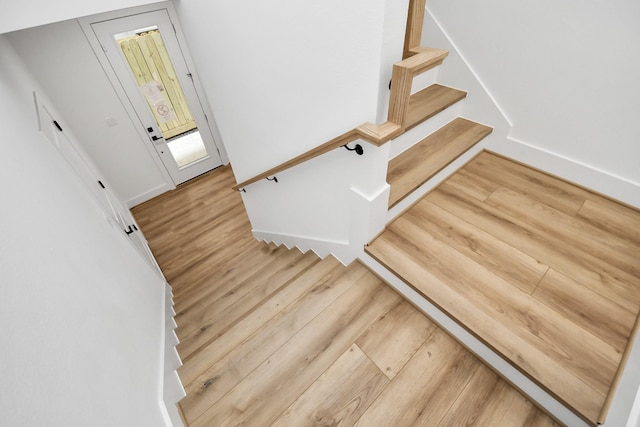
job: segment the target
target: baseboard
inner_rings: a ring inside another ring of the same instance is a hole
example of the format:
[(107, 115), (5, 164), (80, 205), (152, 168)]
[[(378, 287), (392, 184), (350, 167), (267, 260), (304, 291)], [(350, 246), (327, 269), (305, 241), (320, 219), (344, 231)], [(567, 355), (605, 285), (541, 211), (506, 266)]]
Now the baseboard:
[(461, 326), (419, 294), (413, 289), (366, 253), (360, 257), (360, 261), (385, 282), (453, 337), (462, 345), (474, 354), (503, 378), (535, 402), (553, 417), (564, 424), (572, 427), (587, 426), (585, 422), (537, 385)]
[(640, 209), (640, 184), (598, 169), (580, 162), (549, 151), (523, 141), (509, 137), (503, 141), (495, 141), (487, 147), (491, 151), (568, 181), (587, 189), (618, 201), (622, 203)]
[(129, 210), (135, 206), (151, 199), (175, 188), (166, 183), (164, 183), (154, 188), (136, 196), (125, 201), (125, 205)]

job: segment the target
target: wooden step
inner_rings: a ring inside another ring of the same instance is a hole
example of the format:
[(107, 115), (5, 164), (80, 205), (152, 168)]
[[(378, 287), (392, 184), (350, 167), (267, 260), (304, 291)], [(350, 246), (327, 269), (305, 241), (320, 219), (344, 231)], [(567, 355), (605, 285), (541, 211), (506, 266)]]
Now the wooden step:
[(403, 127), (407, 130), (430, 118), (466, 97), (467, 93), (463, 91), (438, 84), (434, 84), (414, 94), (410, 97), (406, 115), (404, 120)]
[(640, 285), (640, 272), (627, 257), (640, 257), (640, 244), (629, 237), (640, 223), (640, 212), (628, 208), (622, 216), (630, 227), (625, 234), (610, 226), (604, 217), (594, 221), (585, 208), (567, 209), (568, 201), (582, 207), (593, 203), (605, 207), (615, 203), (568, 183), (484, 151), (399, 217), (366, 248), (366, 252), (538, 385), (591, 425), (603, 422), (614, 388), (630, 347), (629, 337), (634, 335), (640, 303), (637, 290)]
[(389, 206), (392, 207), (470, 148), (492, 132), (492, 128), (463, 118), (457, 118), (396, 157), (389, 162), (387, 181), (391, 185)]

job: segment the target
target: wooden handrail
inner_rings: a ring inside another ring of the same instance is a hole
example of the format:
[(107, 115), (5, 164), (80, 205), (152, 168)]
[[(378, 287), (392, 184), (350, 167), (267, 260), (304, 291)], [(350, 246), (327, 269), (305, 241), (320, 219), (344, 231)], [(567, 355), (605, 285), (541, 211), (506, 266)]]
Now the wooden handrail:
[(331, 140), (298, 156), (234, 186), (233, 189), (239, 190), (250, 184), (274, 175), (316, 157), (340, 147), (358, 139), (364, 140), (378, 146), (382, 145), (402, 133), (403, 129), (397, 123), (386, 122), (380, 125), (376, 125), (371, 123), (366, 123)]
[(359, 139), (364, 140), (378, 146), (382, 145), (405, 131), (405, 125), (413, 77), (426, 70), (442, 63), (448, 52), (444, 50), (420, 47), (426, 0), (409, 0), (409, 7), (403, 57), (403, 61), (394, 65), (392, 79), (388, 117), (388, 121), (379, 125), (366, 123), (298, 156), (238, 184), (233, 187), (236, 191), (242, 189), (248, 185), (282, 172), (290, 168)]

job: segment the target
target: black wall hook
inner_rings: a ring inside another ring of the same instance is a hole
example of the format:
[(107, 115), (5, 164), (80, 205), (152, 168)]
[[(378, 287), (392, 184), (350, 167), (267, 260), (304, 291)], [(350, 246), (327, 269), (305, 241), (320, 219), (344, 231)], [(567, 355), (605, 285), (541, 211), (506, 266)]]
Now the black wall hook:
[(238, 189), (238, 192), (242, 192), (246, 193), (246, 189), (244, 188), (240, 189)]
[(275, 176), (272, 178), (267, 177), (265, 178), (269, 181), (273, 181), (277, 183), (278, 183), (278, 180), (276, 176)]
[(347, 144), (346, 144), (342, 146), (347, 149), (349, 151), (355, 151), (358, 155), (362, 155), (364, 151), (362, 146), (360, 144), (356, 144), (354, 148), (349, 148)]

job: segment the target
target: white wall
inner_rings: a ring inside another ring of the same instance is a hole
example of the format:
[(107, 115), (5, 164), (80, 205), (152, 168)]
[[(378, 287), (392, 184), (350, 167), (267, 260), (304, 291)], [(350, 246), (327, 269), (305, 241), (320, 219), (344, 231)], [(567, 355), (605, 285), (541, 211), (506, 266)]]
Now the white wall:
[(337, 0), (315, 1), (281, 0), (266, 2), (245, 2), (233, 0), (176, 0), (175, 4), (195, 62), (215, 116), (237, 179), (241, 181), (293, 157), (367, 121), (375, 122), (384, 16), (384, 0)]
[[(129, 206), (142, 202), (173, 187), (173, 183), (167, 180), (159, 166), (149, 142), (142, 140), (100, 65), (76, 20), (70, 20), (11, 33), (6, 36), (29, 69), (56, 105), (62, 116), (59, 120), (63, 127), (73, 132), (114, 191)], [(117, 126), (109, 127), (106, 122), (107, 117), (115, 119)]]
[(32, 90), (43, 94), (4, 36), (0, 35), (0, 123), (3, 133), (0, 143), (4, 155), (0, 157), (0, 191), (3, 208), (0, 212), (0, 287), (0, 326), (2, 387), (0, 387), (1, 425), (118, 426), (165, 426), (161, 407), (164, 310), (164, 283), (139, 256), (122, 232), (111, 227), (92, 198), (51, 144), (38, 132)]
[[(330, 0), (319, 2), (280, 0), (269, 2), (254, 2), (191, 0), (176, 0), (176, 9), (224, 141), (236, 178), (240, 182), (309, 150), (365, 122), (376, 122), (386, 0)], [(280, 183), (260, 182), (248, 187), (243, 196), (256, 237), (281, 243), (291, 240), (321, 251), (328, 247), (336, 248), (345, 254), (342, 259), (348, 262), (355, 256), (349, 249), (354, 234), (352, 219), (354, 206), (379, 202), (387, 184), (365, 175), (353, 180), (360, 167), (367, 168), (378, 159), (370, 150), (359, 160), (355, 154), (340, 149), (279, 176)], [(351, 188), (368, 188), (359, 197)], [(354, 246), (362, 248), (362, 241)]]
[[(499, 0), (479, 2), (468, 0), (429, 0), (427, 7), (455, 44), (513, 124), (509, 137), (513, 142), (548, 155), (574, 163), (576, 172), (568, 172), (579, 179), (581, 166), (585, 176), (577, 182), (593, 187), (599, 187), (598, 179), (588, 177), (590, 171), (613, 178), (610, 185), (595, 189), (611, 194), (616, 192), (616, 185), (628, 185), (629, 191), (611, 195), (633, 204), (640, 205), (640, 142), (636, 125), (640, 108), (640, 4), (633, 0), (620, 0), (604, 2), (570, 0), (561, 3), (548, 0), (522, 3)], [(563, 167), (558, 165), (556, 172), (562, 176)]]
[(2, 11), (0, 15), (0, 34), (22, 29), (51, 23), (103, 12), (156, 2), (160, 0), (94, 0), (90, 1), (82, 0), (61, 0), (53, 2), (48, 0), (30, 0), (28, 1), (3, 1), (1, 5)]

